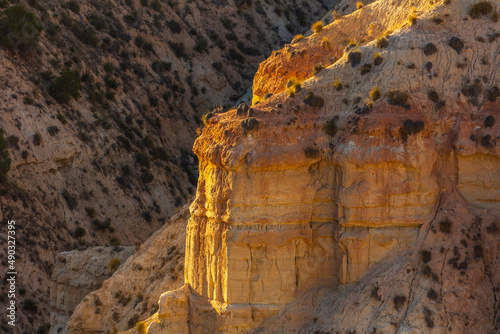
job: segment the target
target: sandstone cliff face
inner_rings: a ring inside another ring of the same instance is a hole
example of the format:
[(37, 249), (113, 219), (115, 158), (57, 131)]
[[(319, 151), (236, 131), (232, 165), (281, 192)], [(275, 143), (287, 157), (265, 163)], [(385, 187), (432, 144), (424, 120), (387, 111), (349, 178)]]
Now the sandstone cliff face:
[[(191, 333), (221, 332), (238, 333), (250, 332), (261, 322), (260, 333), (374, 331), (403, 333), (418, 332), (487, 332), (497, 330), (498, 259), (499, 255), (496, 222), (500, 213), (500, 199), (497, 195), (500, 165), (498, 53), (498, 8), (476, 18), (469, 12), (476, 1), (393, 1), (379, 0), (329, 25), (312, 36), (273, 54), (260, 68), (254, 80), (255, 106), (213, 115), (193, 147), (200, 161), (200, 178), (187, 229), (186, 245), (185, 288), (163, 294), (159, 309), (147, 331), (160, 334), (188, 328)], [(293, 93), (284, 89), (290, 77), (306, 80)], [(356, 39), (357, 45), (345, 48), (344, 38)], [(327, 58), (326, 68), (312, 67)], [(325, 36), (332, 47), (320, 46)]]
[[(34, 332), (49, 322), (49, 296), (50, 274), (57, 253), (91, 245), (132, 245), (143, 242), (163, 225), (194, 194), (197, 175), (197, 161), (191, 150), (202, 112), (217, 105), (230, 106), (249, 88), (258, 64), (285, 40), (289, 40), (294, 33), (325, 13), (333, 1), (316, 1), (272, 4), (243, 1), (106, 1), (30, 1), (17, 1), (38, 17), (43, 27), (37, 46), (30, 55), (21, 56), (0, 48), (0, 99), (2, 107), (0, 126), (6, 132), (12, 164), (9, 174), (9, 185), (1, 185), (0, 216), (1, 220), (15, 219), (18, 223), (18, 241), (25, 251), (19, 254), (18, 265), (20, 272), (34, 272), (19, 278), (18, 285), (27, 294), (18, 296), (20, 304), (29, 298), (37, 304), (37, 312), (19, 311), (19, 328)], [(62, 104), (50, 95), (50, 87), (64, 71), (75, 71), (80, 82), (79, 98)], [(12, 6), (15, 2), (2, 2), (0, 10)], [(1, 318), (0, 325), (6, 331), (6, 319)], [(0, 236), (2, 249), (6, 249), (4, 236)]]
[[(56, 263), (51, 279), (50, 296), (50, 301), (53, 311), (51, 314), (51, 333), (61, 333), (65, 328), (70, 316), (76, 307), (87, 294), (101, 287), (102, 283), (111, 276), (112, 273), (134, 253), (135, 247), (131, 246), (127, 247), (93, 247), (83, 250), (79, 250), (61, 253), (57, 256)], [(98, 307), (103, 303), (97, 303)]]
[[(189, 215), (188, 206), (186, 205), (146, 242), (108, 279), (102, 283), (102, 287), (96, 287), (93, 292), (89, 293), (70, 315), (70, 319), (66, 322), (68, 330), (62, 333), (103, 333), (123, 331), (135, 326), (138, 321), (142, 321), (149, 317), (157, 311), (158, 307), (157, 301), (163, 292), (180, 287), (183, 280), (183, 264), (186, 226)], [(79, 278), (73, 276), (71, 280)]]

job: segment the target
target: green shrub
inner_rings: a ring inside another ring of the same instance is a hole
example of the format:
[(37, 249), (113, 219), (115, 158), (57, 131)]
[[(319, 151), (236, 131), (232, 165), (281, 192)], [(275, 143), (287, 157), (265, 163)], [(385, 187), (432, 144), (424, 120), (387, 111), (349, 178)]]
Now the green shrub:
[(420, 253), (422, 261), (426, 264), (427, 263), (431, 260), (432, 257), (432, 253), (431, 252), (426, 250), (422, 250)]
[(94, 208), (90, 207), (86, 207), (85, 210), (87, 214), (90, 218), (95, 218), (96, 214), (96, 210)]
[(4, 137), (4, 131), (1, 127), (0, 130), (0, 183), (6, 183), (7, 181), (7, 175), (10, 169), (11, 164), (11, 160), (10, 155), (7, 149), (6, 143)]
[(33, 144), (36, 146), (40, 146), (42, 142), (42, 138), (40, 133), (38, 132), (34, 134), (33, 139)]
[(318, 158), (320, 154), (318, 150), (319, 149), (308, 147), (304, 149), (304, 153), (306, 157), (310, 159), (314, 159)]
[(360, 74), (363, 75), (367, 74), (368, 73), (372, 70), (372, 64), (366, 63), (368, 64), (364, 64), (359, 67)]
[(320, 63), (315, 65), (314, 64), (313, 71), (313, 75), (315, 75), (322, 71), (325, 67)]
[(68, 2), (67, 5), (70, 10), (77, 14), (80, 12), (80, 7), (78, 3), (76, 1), (72, 0)]
[(337, 133), (338, 129), (336, 123), (337, 118), (332, 118), (332, 119), (326, 122), (323, 128), (324, 132), (328, 135), (332, 137)]
[(393, 297), (394, 307), (398, 312), (399, 312), (406, 302), (407, 298), (404, 296), (400, 295)]
[(84, 236), (86, 233), (85, 229), (81, 227), (78, 227), (76, 228), (74, 233), (76, 238), (80, 238)]
[(452, 223), (447, 217), (446, 219), (440, 222), (439, 223), (439, 229), (442, 233), (449, 234), (451, 233)]
[(319, 108), (323, 107), (325, 103), (324, 99), (320, 96), (316, 95), (312, 92), (308, 92), (305, 97), (304, 99), (304, 103), (312, 107)]
[(402, 106), (405, 107), (408, 99), (408, 94), (404, 92), (400, 92), (399, 90), (391, 90), (388, 94), (388, 102), (392, 105)]
[(166, 22), (168, 26), (172, 33), (176, 34), (180, 33), (182, 29), (180, 24), (174, 20), (171, 20)]
[(438, 102), (439, 100), (439, 94), (437, 93), (435, 89), (430, 89), (427, 91), (427, 95), (430, 101), (431, 100), (433, 102)]
[(469, 15), (474, 19), (478, 19), (483, 16), (485, 16), (492, 12), (494, 8), (492, 4), (488, 1), (481, 1), (479, 2), (471, 5), (470, 9), (469, 10)]
[(14, 6), (4, 10), (0, 14), (0, 45), (14, 52), (24, 53), (29, 51), (37, 45), (38, 38), (42, 30), (42, 26), (35, 14), (29, 12), (22, 6)]
[(77, 72), (73, 71), (65, 70), (49, 87), (49, 94), (60, 103), (68, 103), (72, 97), (76, 99), (80, 97), (80, 93), (81, 85), (80, 78)]
[(388, 39), (385, 37), (381, 37), (377, 39), (376, 45), (381, 49), (388, 47), (389, 45)]
[(111, 273), (115, 272), (119, 267), (121, 264), (121, 260), (118, 258), (112, 258), (108, 264), (108, 268)]
[(34, 300), (27, 298), (29, 299), (25, 299), (22, 305), (22, 308), (27, 311), (30, 312), (37, 312), (38, 310), (38, 308), (36, 303)]
[(177, 58), (182, 58), (180, 57), (187, 58), (187, 55), (184, 50), (184, 46), (182, 42), (178, 43), (170, 41), (168, 43), (170, 47), (174, 53)]

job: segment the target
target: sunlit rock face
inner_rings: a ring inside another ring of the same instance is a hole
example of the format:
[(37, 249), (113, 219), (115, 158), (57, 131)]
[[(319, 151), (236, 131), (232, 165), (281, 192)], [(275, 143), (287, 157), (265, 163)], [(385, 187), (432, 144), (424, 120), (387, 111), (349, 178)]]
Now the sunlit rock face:
[[(362, 309), (367, 320), (350, 329), (371, 333), (371, 322), (377, 314), (398, 328), (396, 313), (400, 312), (402, 301), (389, 294), (399, 282), (406, 287), (400, 292), (415, 308), (406, 308), (404, 330), (431, 328), (431, 320), (448, 316), (437, 308), (425, 317), (415, 310), (431, 309), (423, 302), (431, 283), (419, 283), (430, 278), (436, 283), (452, 281), (456, 275), (451, 268), (445, 245), (458, 255), (458, 244), (478, 244), (482, 221), (490, 223), (500, 210), (499, 181), (500, 167), (498, 77), (495, 73), (498, 59), (479, 62), (469, 61), (479, 54), (497, 54), (495, 43), (475, 43), (475, 33), (461, 24), (467, 20), (478, 31), (485, 31), (493, 25), (500, 30), (499, 22), (471, 19), (468, 14), (473, 2), (384, 1), (379, 0), (327, 26), (321, 31), (275, 53), (261, 65), (254, 82), (254, 105), (213, 114), (193, 147), (200, 161), (200, 178), (187, 229), (185, 275), (189, 298), (189, 323), (191, 332), (243, 333), (259, 328), (261, 333), (299, 332), (291, 319), (300, 314), (298, 322), (311, 333), (320, 313), (328, 332), (346, 332), (348, 323), (355, 323), (356, 308)], [(438, 274), (421, 266), (422, 247), (439, 249), (433, 256), (443, 262)], [(484, 295), (486, 282), (482, 280), (498, 264), (489, 259), (470, 280), (480, 282), (478, 295)], [(484, 238), (489, 252), (498, 254), (498, 244), (491, 238)], [(464, 249), (465, 259), (491, 258), (476, 249), (475, 255)], [(288, 78), (303, 80), (299, 89), (286, 89)], [(449, 217), (457, 220), (453, 228), (439, 225)], [(388, 292), (384, 298), (370, 290), (378, 286)], [(315, 302), (325, 296), (330, 296), (323, 309)], [(169, 310), (177, 299), (169, 298), (162, 309)], [(326, 60), (325, 68), (313, 70), (315, 62)], [(357, 38), (357, 45), (346, 47), (348, 37)], [(459, 233), (470, 236), (470, 242), (461, 242)], [(384, 314), (379, 314), (377, 302), (384, 302)], [(388, 271), (385, 275), (373, 276), (381, 267)], [(378, 39), (383, 30), (388, 33), (385, 42)], [(450, 307), (454, 303), (449, 299), (439, 307)], [(350, 304), (347, 295), (363, 303)], [(343, 311), (352, 316), (341, 323)], [(417, 24), (408, 17), (418, 12)], [(333, 47), (322, 46), (325, 37)], [(328, 306), (340, 313), (328, 314)], [(338, 296), (344, 304), (333, 304)]]

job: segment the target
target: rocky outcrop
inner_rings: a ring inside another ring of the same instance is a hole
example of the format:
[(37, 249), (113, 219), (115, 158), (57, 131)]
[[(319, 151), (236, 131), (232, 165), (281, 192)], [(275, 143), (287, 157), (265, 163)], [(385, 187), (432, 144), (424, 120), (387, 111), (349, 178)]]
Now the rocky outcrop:
[(77, 307), (68, 322), (68, 333), (108, 333), (108, 331), (124, 331), (132, 327), (135, 333), (136, 322), (145, 320), (158, 310), (157, 302), (163, 292), (182, 286), (183, 276), (183, 264), (186, 226), (189, 214), (187, 204), (146, 242), (108, 279), (104, 282), (100, 288), (86, 296)]
[[(94, 247), (83, 250), (78, 250), (62, 253), (57, 256), (56, 263), (51, 279), (50, 296), (50, 301), (53, 311), (51, 314), (51, 333), (60, 333), (64, 331), (69, 317), (77, 306), (83, 299), (89, 293), (100, 288), (103, 282), (110, 277), (113, 272), (133, 254), (135, 250), (135, 246), (124, 247), (117, 246), (113, 247)], [(99, 306), (103, 303), (95, 303)]]
[[(0, 128), (4, 129), (12, 162), (7, 185), (0, 185), (0, 219), (17, 221), (18, 242), (26, 246), (17, 263), (21, 271), (35, 273), (19, 278), (17, 287), (27, 292), (17, 300), (31, 299), (37, 306), (37, 311), (29, 312), (21, 307), (18, 312), (18, 325), (14, 332), (43, 330), (49, 321), (49, 289), (52, 266), (58, 253), (86, 246), (134, 245), (145, 241), (185, 204), (195, 191), (197, 176), (197, 161), (191, 150), (202, 113), (216, 105), (228, 108), (248, 89), (259, 63), (298, 31), (326, 13), (334, 0), (286, 3), (246, 2), (238, 7), (234, 1), (136, 1), (50, 1), (1, 2), (0, 12), (15, 5), (22, 5), (39, 19), (42, 30), (30, 53), (17, 54), (8, 50), (3, 41), (0, 50), (0, 96), (1, 105)], [(31, 39), (33, 26), (27, 25), (18, 32)], [(76, 80), (56, 84), (64, 72)], [(0, 318), (0, 331), (10, 331), (5, 318)], [(1, 249), (6, 249), (6, 238), (0, 234)], [(76, 89), (61, 99), (69, 87)], [(6, 34), (2, 15), (2, 19), (2, 36)], [(20, 20), (15, 17), (11, 21), (16, 25)], [(5, 39), (16, 39), (10, 35)]]
[[(255, 106), (212, 115), (193, 148), (200, 161), (200, 178), (187, 229), (184, 289), (163, 294), (158, 314), (151, 318), (150, 333), (168, 333), (170, 328), (185, 328), (187, 318), (191, 333), (221, 332), (242, 333), (256, 329), (271, 333), (296, 332), (394, 331), (443, 330), (486, 332), (496, 329), (496, 301), (487, 294), (498, 286), (498, 239), (493, 235), (482, 237), (487, 228), (493, 231), (500, 209), (500, 197), (496, 196), (500, 148), (498, 133), (499, 101), (494, 93), (500, 84), (496, 71), (498, 58), (484, 56), (498, 53), (498, 43), (477, 43), (475, 33), (500, 29), (491, 12), (474, 19), (469, 14), (475, 1), (445, 2), (379, 0), (329, 25), (319, 32), (297, 43), (297, 56), (289, 56), (290, 46), (272, 55), (261, 67), (254, 80)], [(314, 66), (318, 60), (333, 55), (328, 47), (316, 45), (325, 36), (338, 49), (332, 65)], [(478, 310), (464, 320), (470, 294), (487, 297), (482, 305), (472, 302)], [(357, 45), (345, 48), (340, 40), (353, 34), (359, 38)], [(284, 84), (294, 75), (301, 83), (286, 91)], [(247, 128), (248, 116), (256, 120), (259, 127)], [(299, 53), (312, 55), (315, 61), (301, 60)], [(458, 49), (454, 38), (465, 45)], [(434, 293), (428, 291), (434, 281)]]

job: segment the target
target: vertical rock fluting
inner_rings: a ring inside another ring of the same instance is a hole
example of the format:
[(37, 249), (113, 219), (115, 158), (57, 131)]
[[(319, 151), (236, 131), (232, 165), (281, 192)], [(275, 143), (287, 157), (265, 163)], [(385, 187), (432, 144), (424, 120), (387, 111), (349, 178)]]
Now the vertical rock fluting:
[[(331, 37), (330, 43), (342, 44), (347, 32), (338, 24), (328, 25), (324, 30), (273, 55), (263, 64), (254, 81), (258, 105), (213, 115), (193, 148), (201, 161), (198, 196), (192, 206), (187, 238), (185, 280), (190, 289), (189, 316), (191, 332), (247, 332), (258, 323), (274, 314), (303, 291), (323, 287), (343, 287), (356, 284), (371, 267), (393, 254), (405, 254), (415, 250), (417, 238), (429, 232), (420, 228), (442, 215), (440, 203), (443, 196), (460, 199), (455, 210), (467, 212), (466, 205), (473, 205), (499, 212), (498, 184), (500, 164), (498, 138), (499, 125), (494, 122), (499, 116), (497, 97), (490, 94), (499, 84), (495, 71), (499, 59), (469, 62), (484, 54), (496, 54), (498, 47), (490, 43), (475, 43), (473, 34), (456, 22), (469, 21), (467, 10), (473, 1), (464, 2), (390, 1), (380, 0), (343, 19), (346, 26), (360, 31), (371, 26), (389, 30), (382, 41), (365, 31), (359, 45), (343, 50), (344, 54), (329, 67), (298, 61), (301, 52), (315, 51), (316, 60), (330, 55), (328, 49), (319, 44), (323, 37)], [(480, 50), (469, 47), (458, 53), (449, 43), (453, 35)], [(287, 79), (293, 77), (309, 79), (283, 92)], [(370, 14), (377, 11), (388, 13), (398, 12), (394, 18), (388, 16), (379, 22)], [(442, 16), (450, 27), (458, 27), (454, 34), (441, 32)], [(472, 21), (476, 31), (486, 30), (491, 21)], [(159, 313), (167, 319), (169, 304), (165, 302)], [(416, 27), (408, 17), (413, 13), (419, 14)], [(396, 261), (393, 271), (405, 258)]]

